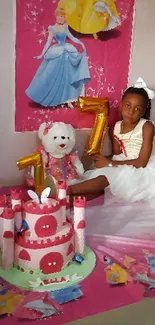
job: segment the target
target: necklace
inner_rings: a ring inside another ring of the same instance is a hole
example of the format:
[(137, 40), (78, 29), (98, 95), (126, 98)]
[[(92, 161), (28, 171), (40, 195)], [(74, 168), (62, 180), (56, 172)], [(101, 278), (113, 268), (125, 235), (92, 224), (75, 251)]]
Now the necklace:
[[(124, 133), (123, 132), (124, 124), (122, 120), (120, 127), (120, 135), (122, 140), (125, 139), (126, 140), (130, 140), (132, 135), (133, 135), (134, 132), (136, 128), (139, 123), (139, 121), (132, 130), (128, 132)], [(126, 135), (128, 135), (129, 133), (129, 138), (126, 137)]]

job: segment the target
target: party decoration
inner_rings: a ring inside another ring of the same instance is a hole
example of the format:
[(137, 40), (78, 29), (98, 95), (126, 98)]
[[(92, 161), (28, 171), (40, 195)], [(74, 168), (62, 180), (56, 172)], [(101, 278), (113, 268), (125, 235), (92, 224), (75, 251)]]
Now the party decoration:
[(143, 252), (148, 266), (149, 268), (147, 274), (149, 277), (150, 278), (155, 280), (155, 254), (150, 253), (148, 250), (144, 250)]
[(17, 160), (17, 165), (20, 171), (21, 170), (22, 170), (26, 168), (26, 167), (33, 166), (34, 168), (34, 183), (36, 192), (40, 195), (44, 188), (44, 172), (42, 160), (42, 155), (39, 153), (35, 153), (28, 156), (21, 158), (18, 162)]
[(104, 256), (104, 262), (106, 265), (105, 269), (104, 270), (106, 274), (106, 279), (108, 284), (112, 285), (123, 284), (127, 284), (128, 280), (128, 272), (120, 266), (113, 261), (107, 256)]
[(83, 296), (83, 294), (81, 290), (79, 285), (77, 284), (70, 286), (65, 288), (52, 291), (48, 293), (48, 295), (51, 299), (55, 300), (58, 304), (62, 304), (67, 303), (71, 301), (76, 300), (82, 296)]
[[(38, 136), (41, 141), (41, 145), (36, 148), (36, 152), (40, 153), (42, 155), (42, 159), (44, 171), (44, 175), (46, 184), (46, 186), (50, 186), (52, 189), (52, 195), (54, 195), (54, 189), (56, 181), (67, 180), (79, 179), (84, 172), (83, 166), (78, 156), (78, 153), (74, 149), (76, 141), (75, 132), (74, 128), (70, 124), (66, 124), (62, 122), (57, 122), (55, 123), (42, 123), (39, 128), (38, 132)], [(32, 184), (33, 175), (33, 171), (31, 171), (30, 175), (27, 176), (26, 180), (29, 186)]]
[[(38, 1), (34, 0), (30, 1), (16, 0), (16, 58), (16, 64), (15, 121), (15, 128), (16, 132), (32, 131), (37, 131), (40, 124), (46, 121), (62, 121), (69, 124), (74, 122), (74, 127), (79, 129), (88, 128), (92, 128), (93, 122), (93, 116), (87, 113), (82, 119), (80, 112), (75, 107), (78, 96), (107, 97), (110, 102), (110, 115), (108, 121), (109, 125), (113, 125), (119, 117), (118, 110), (118, 105), (120, 101), (121, 90), (126, 89), (129, 69), (129, 60), (131, 48), (133, 12), (135, 0), (86, 0), (44, 0)], [(60, 19), (63, 32), (58, 31), (56, 22)], [(24, 72), (24, 83), (23, 80), (23, 70)]]
[(134, 275), (139, 274), (143, 274), (143, 273), (147, 274), (149, 270), (149, 268), (147, 264), (135, 259), (135, 258), (126, 255), (123, 261), (123, 266), (127, 269), (130, 274), (134, 276)]
[(90, 113), (95, 113), (95, 116), (96, 115), (94, 124), (85, 152), (88, 155), (92, 155), (97, 154), (102, 152), (104, 138), (106, 133), (106, 128), (108, 120), (108, 116), (109, 104), (108, 100), (106, 98), (80, 97), (79, 96), (78, 103), (78, 108), (79, 106), (81, 112)]
[(98, 39), (97, 33), (103, 31), (107, 31), (115, 28), (121, 24), (119, 16), (114, 0), (104, 1), (106, 0), (91, 0), (87, 1), (83, 0), (75, 0), (73, 1), (69, 0), (63, 1), (65, 0), (59, 0), (58, 4), (58, 8), (63, 9), (66, 15), (66, 20), (69, 26), (74, 30), (79, 33), (84, 34), (93, 34), (94, 39)]
[(45, 302), (40, 299), (36, 300), (35, 300), (26, 304), (25, 307), (25, 308), (29, 308), (28, 309), (40, 312), (41, 314), (40, 318), (42, 319), (43, 318), (51, 316), (57, 313), (56, 309), (52, 306), (48, 304), (44, 303)]
[(23, 300), (24, 299), (22, 295), (18, 294), (17, 294), (14, 292), (9, 292), (9, 291), (4, 294), (5, 295), (0, 295), (0, 315), (11, 314), (13, 313), (17, 306), (21, 304)]
[(73, 260), (78, 263), (81, 264), (82, 263), (84, 259), (82, 255), (80, 254), (75, 254), (74, 259)]
[(147, 285), (149, 290), (155, 289), (155, 280), (150, 278), (146, 273), (142, 273), (144, 274), (137, 274), (134, 276), (134, 280), (136, 281), (144, 284)]
[(26, 296), (22, 303), (17, 307), (13, 313), (14, 316), (20, 319), (27, 319), (31, 320), (40, 319), (51, 316), (55, 314), (59, 314), (62, 310), (62, 307), (55, 302), (55, 301), (50, 298), (46, 292), (38, 293), (40, 292), (33, 292), (26, 295)]
[(5, 295), (7, 293), (8, 289), (9, 288), (5, 287), (1, 282), (0, 285), (0, 296), (3, 295)]
[(30, 197), (30, 198), (38, 204), (46, 204), (47, 201), (48, 203), (48, 198), (50, 194), (51, 190), (48, 186), (47, 188), (45, 188), (41, 194), (41, 196), (38, 196), (37, 193), (33, 192), (35, 191), (29, 190), (28, 189), (28, 193)]

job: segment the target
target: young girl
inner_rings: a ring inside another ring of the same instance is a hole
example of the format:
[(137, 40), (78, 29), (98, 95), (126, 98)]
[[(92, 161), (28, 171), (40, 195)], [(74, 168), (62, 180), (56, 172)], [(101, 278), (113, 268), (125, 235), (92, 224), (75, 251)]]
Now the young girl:
[[(149, 122), (151, 106), (151, 100), (148, 94), (152, 95), (152, 91), (146, 88), (139, 88), (135, 86), (127, 89), (123, 95), (120, 107), (122, 120), (116, 123), (113, 130), (112, 141), (113, 153), (112, 157), (105, 157), (99, 154), (94, 156), (93, 158), (97, 168), (86, 172), (82, 183), (71, 185), (70, 190), (71, 195), (83, 195), (89, 198), (95, 194), (96, 196), (102, 194), (105, 188), (109, 187), (111, 192), (118, 197), (134, 202), (144, 199), (149, 200), (155, 197), (155, 156), (151, 155), (153, 146), (154, 128), (153, 122)], [(151, 98), (155, 97), (153, 91), (153, 95)]]

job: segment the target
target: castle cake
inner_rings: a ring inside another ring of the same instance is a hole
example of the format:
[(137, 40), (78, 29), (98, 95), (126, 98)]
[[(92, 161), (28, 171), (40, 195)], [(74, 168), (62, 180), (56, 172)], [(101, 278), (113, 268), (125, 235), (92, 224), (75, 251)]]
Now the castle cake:
[(14, 191), (11, 192), (11, 201), (8, 207), (6, 195), (0, 196), (0, 238), (1, 260), (1, 268), (4, 270), (8, 270), (11, 268), (15, 268), (22, 273), (26, 272), (32, 275), (38, 270), (43, 276), (55, 274), (61, 271), (71, 264), (75, 254), (83, 254), (85, 247), (85, 198), (74, 198), (74, 217), (72, 221), (67, 215), (68, 199), (66, 183), (60, 180), (57, 184), (58, 198), (46, 197), (40, 202), (34, 199), (26, 200), (23, 201), (21, 197), (21, 193)]
[[(4, 195), (0, 196), (0, 277), (12, 285), (25, 289), (39, 291), (48, 291), (63, 287), (79, 282), (91, 273), (95, 265), (96, 260), (95, 255), (92, 250), (85, 246), (85, 198), (78, 197), (73, 199), (73, 214), (70, 213), (69, 204), (68, 181), (74, 181), (77, 172), (77, 179), (83, 174), (84, 169), (76, 151), (73, 151), (75, 144), (75, 131), (72, 126), (61, 122), (49, 123), (41, 123), (38, 132), (39, 138), (41, 141), (41, 149), (37, 149), (34, 153), (22, 158), (16, 162), (19, 170), (25, 170), (27, 183), (29, 190), (25, 193), (23, 189), (20, 192), (16, 190), (12, 191), (8, 197)], [(76, 173), (73, 172), (74, 168)]]

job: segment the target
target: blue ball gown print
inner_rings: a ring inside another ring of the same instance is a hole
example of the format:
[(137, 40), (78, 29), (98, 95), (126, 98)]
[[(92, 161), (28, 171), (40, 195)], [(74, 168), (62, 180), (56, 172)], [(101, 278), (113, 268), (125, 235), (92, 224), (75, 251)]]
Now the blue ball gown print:
[[(49, 36), (42, 53), (37, 59), (41, 59), (43, 56), (43, 60), (38, 69), (31, 82), (29, 86), (26, 90), (26, 94), (32, 101), (40, 104), (45, 107), (55, 107), (62, 104), (69, 102), (76, 101), (82, 90), (84, 85), (90, 80), (90, 76), (86, 52), (84, 45), (81, 41), (73, 36), (70, 32), (66, 23), (63, 32), (57, 32), (54, 26), (49, 26), (48, 31), (53, 33), (52, 34), (57, 42), (57, 44), (50, 46), (53, 38)], [(72, 41), (77, 44), (81, 45), (83, 50), (80, 54), (75, 47), (69, 43), (65, 42), (67, 37)]]

